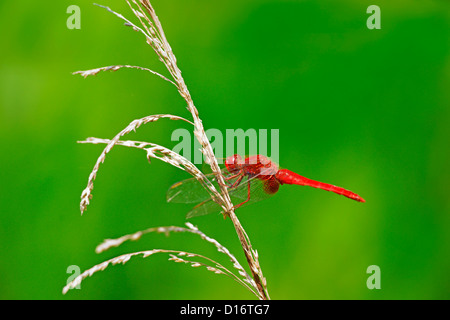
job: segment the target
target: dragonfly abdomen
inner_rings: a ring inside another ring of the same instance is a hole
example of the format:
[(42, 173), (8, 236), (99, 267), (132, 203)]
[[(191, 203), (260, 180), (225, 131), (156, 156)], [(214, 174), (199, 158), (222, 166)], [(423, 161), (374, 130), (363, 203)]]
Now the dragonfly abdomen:
[(325, 190), (333, 192), (337, 194), (342, 195), (351, 199), (361, 202), (365, 202), (365, 200), (358, 195), (353, 192), (337, 186), (329, 184), (306, 178), (291, 171), (286, 169), (282, 169), (277, 172), (276, 177), (278, 181), (282, 184), (292, 184), (308, 186)]

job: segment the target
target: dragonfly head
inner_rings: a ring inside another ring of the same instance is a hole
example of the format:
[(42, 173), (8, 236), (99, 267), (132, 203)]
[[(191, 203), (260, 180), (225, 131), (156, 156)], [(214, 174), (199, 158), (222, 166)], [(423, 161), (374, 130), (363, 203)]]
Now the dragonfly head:
[(226, 158), (225, 163), (225, 165), (227, 169), (230, 173), (236, 172), (241, 170), (244, 163), (244, 162), (241, 156), (237, 154), (236, 154)]

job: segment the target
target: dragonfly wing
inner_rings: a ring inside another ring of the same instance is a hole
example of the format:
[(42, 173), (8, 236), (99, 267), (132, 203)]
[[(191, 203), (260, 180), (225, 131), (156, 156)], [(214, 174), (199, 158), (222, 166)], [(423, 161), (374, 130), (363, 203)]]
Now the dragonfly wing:
[(193, 178), (178, 182), (172, 185), (167, 191), (166, 196), (167, 202), (178, 203), (197, 203), (205, 200), (209, 198), (210, 196), (208, 192), (197, 179)]
[(221, 206), (219, 205), (211, 199), (209, 199), (202, 202), (195, 206), (192, 210), (187, 213), (186, 218), (187, 219), (194, 217), (205, 215), (212, 213), (220, 213), (222, 210)]
[[(186, 216), (187, 219), (194, 217), (216, 212), (218, 213), (222, 211), (222, 207), (212, 200), (210, 195), (201, 184), (201, 183), (194, 178), (178, 182), (171, 186), (167, 192), (167, 201), (174, 203), (198, 203)], [(227, 184), (231, 186), (236, 184), (236, 186), (227, 188), (232, 202), (236, 206), (247, 200), (250, 190), (250, 199), (245, 205), (266, 199), (278, 191), (279, 184), (274, 176), (254, 176), (250, 178), (245, 176), (238, 182), (239, 176), (232, 177), (224, 168), (224, 176), (229, 176), (226, 180)], [(207, 176), (217, 190), (221, 190), (213, 174), (208, 174)]]
[(240, 203), (236, 201), (244, 201), (248, 199), (249, 190), (248, 184), (250, 184), (250, 198), (249, 203), (252, 203), (266, 199), (270, 197), (277, 192), (279, 187), (279, 183), (276, 179), (271, 177), (266, 179), (261, 179), (257, 176), (250, 179), (244, 178), (240, 185), (235, 188), (230, 188), (229, 193), (235, 205)]
[[(195, 178), (191, 178), (184, 180), (180, 181), (172, 185), (168, 190), (166, 194), (166, 198), (167, 202), (176, 203), (198, 203), (206, 200), (211, 197), (210, 193), (206, 190), (204, 186)], [(205, 175), (211, 182), (216, 189), (216, 190), (220, 191), (219, 185), (216, 181), (214, 173), (210, 173)], [(223, 174), (226, 175), (229, 173), (223, 168)]]

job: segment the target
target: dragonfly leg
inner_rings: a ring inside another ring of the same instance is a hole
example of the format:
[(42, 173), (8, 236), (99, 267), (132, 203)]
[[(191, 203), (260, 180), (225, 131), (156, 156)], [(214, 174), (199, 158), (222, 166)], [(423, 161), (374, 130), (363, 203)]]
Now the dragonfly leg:
[(230, 186), (227, 186), (230, 188), (234, 188), (239, 185), (244, 177), (244, 176), (242, 173), (237, 180)]
[(243, 173), (241, 172), (236, 173), (238, 174), (231, 175), (223, 178), (225, 179), (225, 184), (220, 184), (223, 186), (230, 188), (234, 188), (237, 181), (234, 182), (236, 183), (227, 183), (229, 179), (230, 180), (240, 176)]
[(229, 180), (237, 177), (240, 175), (241, 175), (242, 172), (240, 170), (237, 174), (231, 175), (227, 177), (225, 177), (225, 180)]
[(234, 209), (236, 209), (248, 202), (250, 199), (250, 181), (251, 180), (247, 179), (247, 199), (243, 202), (235, 206), (234, 205)]

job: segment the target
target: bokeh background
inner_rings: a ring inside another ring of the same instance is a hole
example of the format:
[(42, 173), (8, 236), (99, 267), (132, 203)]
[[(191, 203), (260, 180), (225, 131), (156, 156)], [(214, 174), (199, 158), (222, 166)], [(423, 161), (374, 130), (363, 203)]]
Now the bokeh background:
[[(368, 201), (364, 205), (314, 188), (284, 186), (275, 197), (239, 210), (238, 215), (257, 250), (272, 299), (450, 299), (449, 217), (450, 57), (450, 4), (447, 0), (303, 1), (246, 0), (214, 1), (153, 0), (154, 5), (206, 128), (280, 129), (280, 164), (307, 177), (343, 186), (360, 194)], [(134, 119), (151, 114), (168, 113), (189, 117), (184, 101), (170, 84), (148, 73), (135, 70), (109, 71), (87, 79), (70, 74), (74, 71), (116, 64), (140, 65), (168, 74), (142, 36), (123, 26), (119, 19), (88, 1), (1, 1), (0, 5), (0, 29), (3, 35), (0, 56), (0, 128), (2, 137), (0, 163), (0, 299), (252, 299), (250, 292), (224, 276), (167, 261), (167, 255), (131, 259), (127, 264), (112, 267), (82, 282), (81, 290), (73, 290), (63, 297), (61, 290), (69, 276), (67, 266), (77, 265), (83, 270), (122, 253), (155, 248), (178, 249), (201, 253), (229, 265), (227, 260), (210, 245), (190, 234), (152, 235), (99, 255), (93, 250), (103, 239), (117, 237), (150, 227), (168, 225), (183, 226), (189, 205), (166, 204), (165, 193), (170, 184), (189, 177), (185, 172), (155, 160), (150, 165), (140, 150), (116, 147), (100, 169), (89, 209), (80, 217), (79, 198), (102, 146), (75, 143), (90, 136), (111, 138)], [(244, 265), (245, 259), (231, 222), (213, 214), (190, 221), (229, 248)], [(141, 128), (127, 138), (174, 146), (170, 133), (178, 127), (190, 128), (187, 124), (163, 120)], [(81, 7), (81, 30), (68, 30), (66, 8), (73, 3)], [(368, 5), (380, 5), (382, 30), (369, 30), (366, 25)], [(377, 264), (381, 269), (381, 290), (368, 290), (366, 267)], [(133, 15), (124, 1), (100, 1), (132, 19)]]

